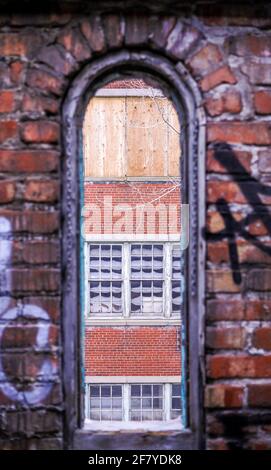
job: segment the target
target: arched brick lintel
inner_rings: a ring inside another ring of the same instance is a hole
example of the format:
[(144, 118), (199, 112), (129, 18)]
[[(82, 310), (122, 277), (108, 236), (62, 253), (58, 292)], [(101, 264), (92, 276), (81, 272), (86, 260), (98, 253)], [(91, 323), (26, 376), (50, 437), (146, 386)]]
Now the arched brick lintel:
[(202, 97), (197, 84), (185, 66), (180, 62), (174, 64), (168, 59), (159, 54), (148, 51), (131, 52), (127, 49), (122, 51), (109, 53), (86, 64), (78, 74), (72, 81), (65, 98), (63, 107), (65, 117), (73, 118), (82, 115), (82, 105), (84, 110), (90, 99), (99, 88), (114, 79), (119, 77), (125, 72), (144, 73), (150, 75), (160, 83), (165, 93), (168, 93), (172, 100), (177, 99), (182, 108), (183, 112), (193, 117), (196, 113), (201, 125), (205, 125), (205, 116), (202, 105)]
[[(84, 20), (76, 19), (60, 31), (55, 38), (42, 47), (37, 56), (38, 60), (47, 64), (58, 72), (66, 75), (78, 68), (78, 64), (83, 63), (102, 54), (125, 48), (133, 49), (144, 48), (159, 52), (176, 62), (180, 60), (188, 63), (193, 54), (206, 43), (204, 36), (197, 25), (193, 25), (193, 20), (188, 20), (172, 16), (152, 15), (136, 13), (138, 14), (105, 14), (100, 16), (96, 14)], [(58, 60), (66, 54), (66, 64), (62, 64), (63, 60)], [(219, 58), (222, 58), (221, 52)]]
[(35, 68), (40, 66), (45, 67), (47, 72), (59, 80), (59, 87), (58, 94), (64, 94), (69, 85), (70, 80), (86, 65), (90, 62), (113, 52), (127, 51), (131, 54), (140, 50), (145, 50), (162, 55), (178, 67), (185, 68), (198, 84), (203, 94), (221, 83), (235, 84), (237, 81), (227, 62), (227, 54), (223, 47), (213, 43), (208, 42), (198, 25), (193, 19), (188, 20), (172, 16), (149, 15), (145, 14), (131, 15), (106, 14), (101, 16), (96, 15), (81, 21), (76, 19), (59, 32), (55, 38), (41, 47), (35, 46), (35, 57), (32, 57)]

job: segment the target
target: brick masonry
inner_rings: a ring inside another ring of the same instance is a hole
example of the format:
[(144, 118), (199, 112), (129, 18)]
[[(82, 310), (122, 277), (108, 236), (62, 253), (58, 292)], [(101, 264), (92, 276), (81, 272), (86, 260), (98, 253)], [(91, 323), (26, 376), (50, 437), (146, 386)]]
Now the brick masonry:
[(95, 234), (146, 234), (150, 235), (157, 234), (165, 235), (169, 234), (178, 236), (180, 232), (180, 187), (178, 181), (172, 182), (164, 182), (156, 183), (147, 181), (143, 183), (134, 181), (133, 182), (111, 183), (100, 183), (86, 182), (84, 186), (84, 194), (85, 208), (83, 220), (84, 222), (84, 232), (86, 235)]
[[(270, 151), (271, 135), (270, 120), (270, 13), (267, 1), (260, 9), (251, 5), (227, 5), (197, 2), (190, 6), (176, 8), (176, 16), (164, 12), (164, 1), (154, 15), (150, 1), (150, 13), (134, 14), (108, 13), (83, 15), (78, 3), (63, 12), (34, 15), (4, 14), (0, 19), (0, 54), (3, 58), (0, 64), (0, 175), (0, 215), (10, 222), (14, 246), (7, 262), (5, 290), (1, 289), (1, 325), (7, 326), (3, 312), (17, 306), (18, 316), (6, 330), (1, 342), (5, 384), (14, 384), (13, 392), (2, 387), (0, 395), (0, 449), (58, 449), (63, 447), (63, 423), (64, 411), (62, 391), (60, 311), (61, 281), (59, 194), (62, 153), (60, 121), (61, 102), (74, 77), (88, 61), (124, 47), (132, 50), (140, 48), (156, 51), (175, 63), (182, 62), (196, 82), (201, 93), (207, 116), (206, 178), (208, 183), (206, 222), (208, 238), (206, 305), (206, 330), (205, 444), (208, 449), (271, 449), (270, 426), (271, 382), (270, 327), (270, 251), (266, 250), (270, 232)], [(39, 328), (45, 327), (49, 320), (52, 330), (38, 353), (32, 341), (35, 335), (31, 328), (38, 320), (41, 315)], [(33, 403), (33, 394), (16, 395), (22, 382), (24, 391), (38, 390), (39, 403)], [(48, 358), (51, 374), (39, 377), (41, 364)], [(235, 230), (239, 265), (236, 253), (227, 238)], [(216, 142), (226, 142), (228, 146), (219, 160)], [(240, 224), (252, 210), (252, 215), (244, 225)], [(229, 209), (232, 216), (229, 225), (226, 215)], [(30, 317), (26, 305), (32, 305)], [(215, 234), (222, 231), (217, 241)]]
[(180, 367), (181, 363), (179, 341), (178, 342), (179, 327), (159, 327), (141, 326), (139, 327), (110, 327), (86, 327), (85, 355), (85, 374), (91, 376), (180, 376)]

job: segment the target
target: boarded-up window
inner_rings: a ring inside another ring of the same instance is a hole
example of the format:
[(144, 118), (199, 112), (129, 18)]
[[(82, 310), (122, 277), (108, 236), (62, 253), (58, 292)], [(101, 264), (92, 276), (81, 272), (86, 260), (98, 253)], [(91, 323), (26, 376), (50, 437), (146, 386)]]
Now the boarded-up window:
[[(177, 114), (170, 100), (162, 96), (152, 89), (146, 89), (144, 96), (132, 96), (140, 91), (128, 89), (127, 96), (97, 96), (91, 99), (86, 112), (84, 129), (85, 133), (84, 140), (84, 159), (85, 177), (115, 178), (136, 177), (176, 177), (180, 176), (179, 159), (175, 157), (179, 152), (179, 122)], [(125, 94), (125, 90), (117, 90), (118, 95)], [(106, 95), (111, 90), (105, 90)]]

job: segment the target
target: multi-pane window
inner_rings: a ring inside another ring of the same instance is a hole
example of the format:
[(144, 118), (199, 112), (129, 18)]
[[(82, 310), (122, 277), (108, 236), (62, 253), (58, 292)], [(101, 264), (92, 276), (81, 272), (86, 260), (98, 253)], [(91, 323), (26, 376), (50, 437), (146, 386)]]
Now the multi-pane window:
[(131, 314), (138, 314), (152, 313), (163, 314), (163, 301), (164, 279), (164, 272), (163, 263), (164, 259), (163, 246), (162, 244), (131, 244)]
[(105, 385), (89, 385), (89, 409), (90, 411), (89, 415), (90, 419), (94, 420), (103, 421), (117, 421), (122, 420), (123, 416), (123, 399), (122, 401), (123, 394), (122, 385)]
[(161, 384), (157, 383), (153, 384), (148, 383), (138, 384), (140, 383), (128, 384), (88, 384), (88, 392), (87, 415), (89, 419), (97, 421), (168, 421), (181, 417), (180, 383), (169, 384), (165, 383)]
[(163, 386), (158, 384), (132, 384), (131, 389), (130, 419), (133, 421), (158, 420), (163, 420)]
[(97, 314), (119, 314), (123, 311), (122, 280), (122, 246), (119, 244), (90, 244), (89, 247), (89, 309), (90, 313)]
[(87, 243), (88, 253), (88, 265), (87, 269), (88, 275), (88, 283), (87, 314), (90, 318), (94, 316), (133, 317), (179, 317), (182, 303), (183, 283), (182, 265), (183, 261), (179, 245), (172, 243), (125, 243), (106, 244)]

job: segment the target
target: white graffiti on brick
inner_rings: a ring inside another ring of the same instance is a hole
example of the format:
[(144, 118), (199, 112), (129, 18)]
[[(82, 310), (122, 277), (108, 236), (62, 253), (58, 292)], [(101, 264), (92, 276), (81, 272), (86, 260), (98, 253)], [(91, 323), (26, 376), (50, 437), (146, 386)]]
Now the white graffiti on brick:
[(0, 295), (1, 293), (0, 302), (0, 315), (8, 308), (10, 300), (8, 296), (10, 292), (11, 288), (11, 278), (10, 271), (6, 269), (11, 258), (12, 242), (9, 238), (11, 231), (11, 225), (9, 221), (4, 217), (0, 217)]
[[(26, 320), (32, 319), (36, 320), (35, 325), (37, 331), (35, 347), (35, 351), (40, 352), (46, 350), (48, 347), (50, 324), (50, 319), (48, 313), (41, 308), (30, 304), (19, 307), (8, 309), (10, 301), (9, 296), (12, 286), (10, 270), (8, 269), (12, 254), (11, 225), (9, 221), (4, 217), (0, 217), (0, 348), (2, 344), (2, 339), (6, 328), (15, 320), (19, 318)], [(49, 359), (45, 359), (37, 375), (37, 380), (32, 384), (31, 389), (23, 390), (18, 390), (15, 385), (9, 381), (4, 370), (2, 355), (0, 355), (0, 389), (10, 400), (31, 405), (39, 403), (47, 397), (52, 388), (53, 384), (51, 380), (56, 372), (56, 368), (53, 362)]]

